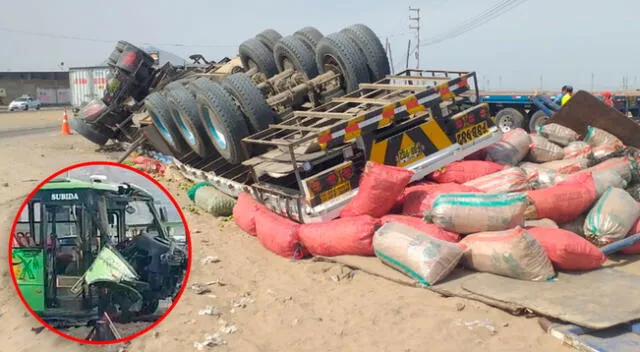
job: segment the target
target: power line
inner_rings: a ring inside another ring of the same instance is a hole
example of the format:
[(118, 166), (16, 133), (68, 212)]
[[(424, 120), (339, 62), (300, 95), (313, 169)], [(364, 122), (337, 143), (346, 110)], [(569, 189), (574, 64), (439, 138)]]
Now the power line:
[(434, 43), (442, 41), (466, 32), (477, 27), (485, 21), (489, 19), (495, 18), (494, 16), (498, 15), (507, 8), (520, 0), (503, 0), (473, 17), (468, 19), (459, 25), (441, 34), (432, 37), (427, 41), (430, 43)]
[(526, 2), (528, 0), (502, 0), (491, 7), (483, 11), (479, 14), (465, 21), (459, 25), (449, 30), (437, 35), (431, 37), (422, 42), (421, 41), (421, 46), (426, 46), (433, 45), (452, 38), (459, 36), (472, 30), (492, 20)]
[(430, 38), (424, 45), (431, 45), (458, 36), (478, 27), (483, 24), (497, 17), (513, 7), (524, 1), (521, 0), (504, 0), (485, 10), (481, 13), (467, 20), (461, 24), (445, 32)]
[[(75, 36), (71, 36), (47, 33), (26, 31), (4, 27), (0, 27), (0, 31), (43, 37), (59, 39), (70, 40), (85, 41), (101, 43), (114, 43), (118, 41), (118, 40), (105, 39)], [(158, 43), (152, 44), (147, 42), (143, 42), (143, 44), (148, 45), (152, 45), (170, 47), (233, 47), (236, 45), (228, 45), (206, 44), (193, 44), (171, 43)]]

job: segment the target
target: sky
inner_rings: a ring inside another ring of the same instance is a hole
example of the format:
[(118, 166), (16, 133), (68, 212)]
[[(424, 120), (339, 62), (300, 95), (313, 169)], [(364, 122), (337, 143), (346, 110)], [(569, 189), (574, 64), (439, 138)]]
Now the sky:
[[(337, 1), (269, 0), (219, 1), (191, 0), (183, 3), (142, 0), (100, 0), (30, 1), (0, 0), (0, 71), (39, 70), (57, 70), (61, 61), (67, 67), (96, 65), (108, 57), (117, 40), (126, 40), (138, 45), (150, 44), (184, 57), (197, 52), (212, 60), (235, 55), (239, 44), (265, 29), (273, 28), (286, 36), (305, 26), (314, 26), (326, 35), (356, 23), (363, 23), (372, 28), (383, 41), (388, 37), (392, 44), (393, 61), (398, 68), (405, 65), (408, 40), (417, 41), (409, 29), (409, 6), (421, 9), (421, 39), (426, 40), (437, 36), (494, 6), (499, 0), (405, 0), (383, 1), (361, 0)], [(420, 68), (476, 71), (482, 89), (505, 90), (559, 89), (563, 84), (572, 84), (576, 89), (614, 90), (622, 87), (623, 77), (627, 76), (629, 89), (640, 87), (635, 59), (640, 53), (640, 47), (635, 45), (640, 26), (637, 16), (640, 11), (640, 2), (628, 0), (529, 0), (491, 21), (464, 34), (420, 49)], [(60, 36), (92, 38), (98, 41), (72, 40), (30, 35), (20, 32), (35, 32)], [(170, 44), (197, 45), (201, 46), (175, 46)], [(416, 63), (412, 58), (410, 65), (415, 67)]]

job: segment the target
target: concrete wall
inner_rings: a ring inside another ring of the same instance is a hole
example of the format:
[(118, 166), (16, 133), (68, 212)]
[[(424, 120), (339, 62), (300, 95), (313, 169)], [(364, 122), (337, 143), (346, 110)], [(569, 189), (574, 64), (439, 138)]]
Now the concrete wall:
[(28, 95), (35, 98), (38, 98), (38, 88), (45, 89), (69, 89), (69, 83), (68, 72), (0, 72), (0, 91), (4, 90), (5, 96), (0, 96), (0, 105), (8, 105), (14, 99), (23, 95)]

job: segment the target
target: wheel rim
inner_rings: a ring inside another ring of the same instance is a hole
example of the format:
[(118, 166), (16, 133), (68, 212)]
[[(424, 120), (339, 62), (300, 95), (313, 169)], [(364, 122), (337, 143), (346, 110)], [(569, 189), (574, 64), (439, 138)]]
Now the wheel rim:
[(295, 66), (289, 59), (285, 58), (283, 60), (282, 58), (282, 63), (283, 71), (289, 70), (296, 70), (296, 68)]
[(195, 136), (192, 132), (187, 126), (184, 122), (184, 119), (189, 117), (184, 115), (178, 111), (174, 111), (174, 115), (175, 114), (178, 127), (185, 138), (191, 145), (195, 145), (196, 144), (196, 140)]
[(205, 122), (206, 127), (210, 134), (213, 138), (216, 144), (223, 149), (227, 149), (227, 144), (226, 139), (223, 134), (218, 131), (212, 118), (216, 114), (212, 110), (207, 107), (203, 107), (202, 110)]
[(328, 72), (330, 71), (334, 73), (339, 76), (340, 87), (346, 90), (346, 81), (339, 61), (334, 56), (330, 55), (324, 55), (322, 63), (323, 61), (324, 72)]
[(545, 122), (550, 118), (548, 116), (545, 116), (537, 118), (534, 124), (534, 130), (536, 130)]
[(156, 114), (152, 112), (151, 115), (154, 123), (160, 132), (163, 137), (172, 145), (174, 141), (166, 126), (162, 121)]
[(502, 116), (498, 124), (499, 128), (504, 132), (508, 132), (512, 130), (513, 128), (514, 122), (512, 116), (508, 115)]

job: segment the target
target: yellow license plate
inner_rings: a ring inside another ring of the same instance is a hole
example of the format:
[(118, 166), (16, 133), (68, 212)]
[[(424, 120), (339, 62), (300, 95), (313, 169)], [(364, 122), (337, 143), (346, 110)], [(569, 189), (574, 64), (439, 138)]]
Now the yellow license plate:
[(327, 191), (321, 193), (320, 196), (321, 202), (323, 203), (335, 198), (351, 190), (351, 185), (349, 181), (347, 181), (338, 184)]
[(474, 141), (474, 140), (487, 134), (489, 130), (487, 121), (482, 121), (480, 123), (466, 127), (456, 133), (456, 142), (461, 145)]

